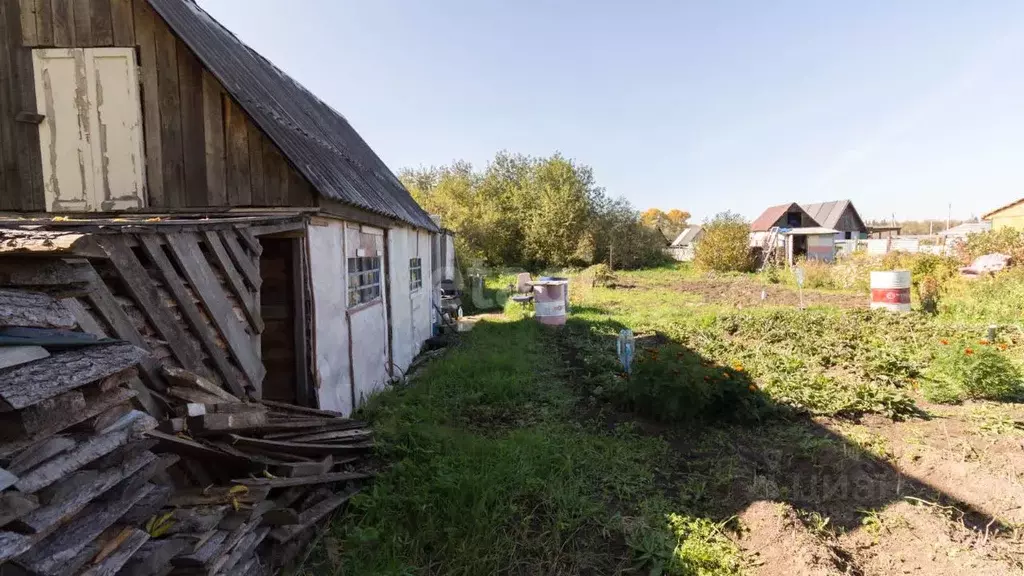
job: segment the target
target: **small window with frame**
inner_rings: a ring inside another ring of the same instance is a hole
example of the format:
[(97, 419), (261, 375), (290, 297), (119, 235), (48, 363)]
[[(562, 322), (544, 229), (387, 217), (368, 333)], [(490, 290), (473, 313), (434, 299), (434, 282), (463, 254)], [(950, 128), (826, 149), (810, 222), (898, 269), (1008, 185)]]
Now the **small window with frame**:
[(414, 291), (420, 289), (422, 286), (422, 262), (420, 258), (411, 258), (409, 266), (410, 276), (410, 291)]
[(348, 259), (348, 308), (375, 301), (381, 297), (381, 257), (357, 257)]

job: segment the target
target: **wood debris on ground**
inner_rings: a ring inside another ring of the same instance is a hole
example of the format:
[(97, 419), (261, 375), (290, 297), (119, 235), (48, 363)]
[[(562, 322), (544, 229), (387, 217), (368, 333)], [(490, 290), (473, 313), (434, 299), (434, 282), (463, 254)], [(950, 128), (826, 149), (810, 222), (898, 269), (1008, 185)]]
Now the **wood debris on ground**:
[(315, 527), (341, 508), (370, 477), (368, 458), (373, 445), (370, 427), (332, 412), (270, 401), (240, 398), (200, 375), (165, 363), (160, 370), (169, 387), (152, 393), (163, 402), (159, 421), (137, 404), (138, 369), (150, 356), (137, 345), (83, 333), (59, 301), (43, 294), (3, 290), (0, 294), (0, 526), (0, 571), (50, 576), (258, 575), (271, 573), (293, 559), (311, 539)]

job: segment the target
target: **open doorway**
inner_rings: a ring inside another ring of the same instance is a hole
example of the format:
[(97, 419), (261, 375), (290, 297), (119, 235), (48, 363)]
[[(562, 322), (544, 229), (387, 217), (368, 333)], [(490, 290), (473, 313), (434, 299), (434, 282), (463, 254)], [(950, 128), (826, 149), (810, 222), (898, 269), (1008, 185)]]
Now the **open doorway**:
[(266, 372), (263, 384), (263, 398), (271, 400), (310, 406), (307, 349), (304, 268), (303, 261), (303, 239), (299, 237), (261, 236), (260, 241), (263, 251), (260, 257), (261, 287), (261, 312), (265, 327), (261, 340), (262, 359)]

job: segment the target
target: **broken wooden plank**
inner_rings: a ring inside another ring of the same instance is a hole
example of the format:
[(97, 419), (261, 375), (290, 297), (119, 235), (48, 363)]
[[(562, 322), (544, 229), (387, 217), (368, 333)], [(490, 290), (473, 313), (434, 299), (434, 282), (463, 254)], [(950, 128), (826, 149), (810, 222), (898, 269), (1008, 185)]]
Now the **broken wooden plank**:
[(0, 347), (0, 370), (17, 366), (45, 358), (50, 355), (45, 348), (38, 346), (27, 345), (25, 346), (8, 346)]
[(350, 441), (361, 441), (371, 438), (373, 433), (371, 429), (353, 429), (323, 432), (290, 437), (280, 440), (286, 440), (292, 442), (314, 442), (329, 441), (333, 442)]
[(202, 392), (216, 396), (220, 398), (222, 402), (240, 402), (240, 399), (234, 396), (209, 380), (200, 375), (185, 369), (164, 365), (162, 369), (165, 376), (172, 385), (194, 388)]
[(20, 290), (0, 289), (0, 326), (15, 326), (70, 329), (76, 327), (76, 322), (66, 309), (50, 296)]
[(156, 421), (147, 415), (142, 415), (139, 421), (124, 429), (115, 430), (106, 434), (84, 441), (66, 453), (44, 463), (19, 479), (15, 486), (22, 492), (33, 493), (59, 480), (88, 463), (111, 452), (117, 448), (125, 444), (137, 434), (150, 430), (156, 426)]
[(27, 449), (11, 459), (8, 468), (14, 474), (23, 474), (48, 459), (66, 451), (75, 446), (76, 442), (71, 438), (64, 436), (53, 436)]
[(165, 307), (164, 301), (149, 274), (138, 259), (127, 242), (127, 237), (123, 235), (103, 235), (98, 241), (107, 254), (110, 262), (123, 281), (123, 285), (152, 325), (156, 332), (167, 344), (174, 356), (183, 366), (191, 370), (203, 369), (202, 363), (172, 312)]
[(215, 558), (216, 552), (220, 549), (220, 545), (226, 540), (230, 533), (226, 531), (218, 530), (195, 552), (191, 554), (176, 557), (171, 560), (172, 565), (182, 567), (200, 567), (205, 565)]
[(214, 404), (221, 401), (220, 397), (196, 389), (177, 386), (172, 386), (165, 391), (168, 395), (191, 403), (208, 404)]
[(199, 459), (209, 463), (216, 462), (220, 467), (231, 466), (245, 468), (251, 467), (251, 460), (240, 458), (235, 456), (199, 443), (193, 440), (167, 434), (154, 430), (147, 433), (151, 437), (160, 440), (161, 449), (176, 453), (182, 456)]
[(166, 255), (164, 248), (155, 235), (138, 235), (138, 237), (147, 256), (156, 266), (163, 280), (164, 285), (175, 299), (179, 310), (192, 328), (192, 332), (198, 339), (223, 380), (236, 395), (245, 396), (244, 386), (236, 380), (233, 369), (229, 364), (223, 351), (217, 344), (211, 326), (207, 324), (184, 284)]
[(187, 429), (196, 435), (221, 434), (228, 431), (248, 431), (260, 429), (266, 422), (266, 412), (245, 412), (243, 413), (224, 413), (206, 414), (199, 416), (189, 417), (186, 423)]
[[(344, 418), (343, 414), (339, 412), (305, 407), (282, 402), (261, 399), (259, 402), (269, 407), (287, 412), (336, 418)], [(362, 425), (358, 423), (356, 425)]]
[(245, 276), (246, 279), (254, 289), (259, 290), (262, 284), (262, 280), (258, 268), (248, 257), (237, 240), (237, 236), (229, 231), (223, 231), (221, 236), (233, 260)]
[(263, 517), (263, 524), (269, 526), (280, 526), (297, 525), (301, 523), (299, 512), (292, 508), (277, 508), (267, 512)]
[(347, 481), (364, 479), (372, 477), (373, 474), (349, 472), (340, 472), (311, 476), (285, 478), (249, 478), (232, 480), (234, 482), (252, 487), (268, 487), (272, 489), (285, 487), (302, 486)]
[(49, 428), (42, 430), (27, 438), (0, 443), (0, 457), (5, 457), (30, 447), (48, 437), (67, 428), (80, 423), (99, 414), (113, 406), (129, 401), (136, 396), (136, 391), (119, 388), (107, 394), (93, 398), (87, 398), (87, 405), (86, 409), (76, 413), (66, 414), (64, 421), (55, 423)]
[(19, 477), (2, 468), (0, 468), (0, 491), (5, 490), (19, 481)]
[(0, 528), (19, 518), (33, 511), (39, 507), (39, 501), (35, 496), (23, 494), (16, 491), (8, 491), (0, 494)]
[(241, 540), (256, 527), (247, 523), (243, 523), (229, 533), (227, 537), (213, 554), (212, 559), (204, 565), (209, 574), (215, 574), (221, 571), (222, 567), (227, 563), (231, 551)]
[(279, 464), (273, 468), (273, 474), (277, 476), (288, 477), (292, 477), (315, 476), (329, 473), (333, 467), (335, 462), (332, 456), (328, 455), (323, 459), (318, 461), (304, 462), (292, 462)]
[(186, 431), (185, 418), (183, 417), (179, 417), (177, 418), (170, 418), (162, 421), (158, 424), (157, 431), (158, 431), (164, 434), (173, 435)]
[(62, 422), (66, 415), (85, 409), (87, 400), (81, 390), (71, 390), (43, 400), (17, 412), (0, 413), (0, 431), (7, 437), (14, 437), (26, 435), (32, 435), (51, 427), (56, 423)]
[(81, 550), (115, 522), (151, 489), (151, 485), (147, 485), (141, 490), (133, 492), (118, 500), (107, 502), (97, 502), (90, 504), (70, 522), (32, 548), (29, 552), (18, 557), (16, 563), (43, 576), (60, 576), (64, 565), (76, 557)]
[(11, 258), (0, 262), (0, 285), (39, 292), (57, 298), (86, 295), (88, 291), (89, 275), (92, 267), (88, 260), (73, 259), (41, 259)]
[(115, 576), (143, 544), (150, 539), (149, 534), (141, 530), (135, 529), (129, 529), (129, 535), (114, 551), (104, 558), (98, 563), (82, 572), (81, 576)]
[[(12, 522), (13, 529), (19, 532), (35, 535), (33, 542), (47, 535), (64, 522), (79, 513), (92, 500), (156, 458), (151, 452), (144, 452), (123, 467), (102, 471), (92, 484), (84, 487), (67, 500), (40, 508)], [(6, 560), (0, 552), (0, 562)]]
[(199, 403), (190, 402), (182, 406), (175, 407), (175, 413), (179, 415), (183, 419), (189, 417), (201, 416), (207, 414), (207, 405)]
[(60, 255), (100, 258), (104, 258), (105, 254), (95, 243), (92, 235), (83, 233), (52, 231), (11, 229), (0, 229), (0, 255), (9, 255), (14, 254), (47, 256)]
[(163, 454), (141, 468), (136, 472), (99, 496), (96, 501), (119, 501), (131, 494), (143, 490), (147, 490), (146, 486), (153, 476), (179, 461), (178, 456), (173, 454)]
[(316, 456), (346, 454), (358, 451), (369, 450), (373, 448), (373, 442), (366, 442), (343, 445), (321, 444), (308, 444), (284, 441), (266, 440), (231, 434), (230, 437), (233, 444), (237, 447), (252, 447), (291, 453), (298, 455), (311, 455)]
[(165, 533), (169, 535), (188, 533), (204, 533), (216, 529), (231, 507), (226, 505), (210, 506), (180, 507), (169, 511), (163, 511), (171, 514), (169, 526)]
[(209, 316), (223, 336), (233, 357), (237, 360), (243, 371), (254, 386), (258, 386), (262, 381), (265, 374), (265, 369), (254, 351), (252, 341), (235, 315), (220, 284), (216, 279), (198, 244), (196, 236), (190, 234), (172, 233), (165, 235), (172, 254), (208, 312)]
[(86, 347), (58, 353), (34, 363), (6, 370), (0, 376), (0, 410), (22, 409), (72, 389), (80, 387), (131, 367), (147, 356), (145, 351), (126, 342)]
[(251, 523), (254, 525), (262, 518), (265, 513), (273, 509), (277, 508), (277, 504), (271, 500), (264, 500), (264, 501), (249, 505), (240, 505), (239, 510), (229, 510), (228, 512), (218, 525), (218, 529), (225, 530), (233, 530), (245, 523)]
[(205, 404), (207, 414), (208, 413), (226, 414), (231, 413), (256, 413), (267, 414), (266, 408), (260, 404), (247, 402), (221, 402), (214, 404)]
[[(236, 298), (241, 304), (243, 312), (256, 333), (263, 333), (264, 325), (255, 299), (228, 255), (219, 235), (214, 231), (205, 231), (204, 237), (214, 256), (214, 260), (219, 268), (223, 273)], [(254, 289), (258, 290), (258, 285)]]
[(121, 519), (123, 523), (131, 525), (141, 525), (147, 521), (162, 508), (168, 502), (173, 491), (172, 486), (160, 485), (154, 485), (145, 496), (133, 505)]
[(270, 533), (270, 537), (278, 543), (283, 543), (288, 541), (304, 530), (322, 519), (350, 499), (359, 490), (349, 490), (331, 497), (319, 503), (300, 514), (299, 523), (295, 525), (284, 526), (273, 529)]
[(264, 528), (245, 534), (243, 537), (236, 545), (229, 555), (219, 567), (220, 574), (231, 570), (235, 566), (244, 558), (253, 554), (255, 548), (269, 530), (269, 528)]

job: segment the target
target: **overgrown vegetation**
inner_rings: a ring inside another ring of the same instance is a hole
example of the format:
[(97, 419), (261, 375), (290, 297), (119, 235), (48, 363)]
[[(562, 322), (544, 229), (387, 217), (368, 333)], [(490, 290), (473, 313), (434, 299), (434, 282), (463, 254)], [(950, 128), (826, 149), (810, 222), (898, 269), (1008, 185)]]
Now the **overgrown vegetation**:
[(968, 235), (966, 241), (957, 245), (957, 256), (966, 264), (983, 255), (994, 253), (1000, 253), (1008, 255), (1019, 264), (1024, 264), (1024, 231), (1011, 228), (1001, 228), (1003, 229)]
[(454, 230), (458, 256), (463, 265), (477, 259), (490, 266), (519, 266), (534, 271), (552, 267), (581, 266), (610, 261), (614, 268), (635, 268), (654, 265), (664, 259), (662, 252), (667, 240), (657, 228), (644, 225), (639, 212), (625, 199), (609, 197), (597, 183), (590, 168), (558, 154), (543, 158), (500, 152), (481, 173), (465, 162), (456, 162), (450, 166), (404, 171), (399, 176), (419, 204), (429, 212), (440, 215), (445, 226)]
[(742, 216), (728, 211), (717, 215), (703, 225), (703, 235), (700, 242), (695, 245), (694, 262), (695, 266), (703, 271), (722, 272), (746, 272), (753, 269), (754, 263), (750, 248), (750, 225)]
[(957, 403), (967, 400), (1011, 400), (1024, 398), (1024, 384), (1020, 370), (1005, 354), (1009, 344), (1002, 342), (993, 342), (983, 339), (975, 341), (960, 339), (953, 341), (942, 339), (927, 372), (927, 378), (923, 379), (922, 392), (931, 400), (944, 403)]

